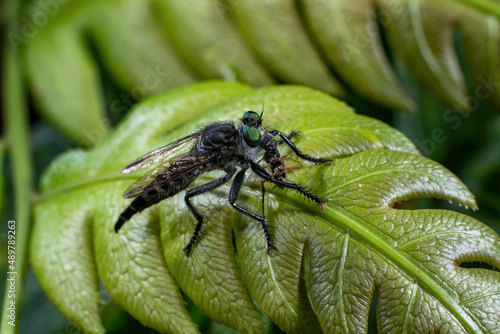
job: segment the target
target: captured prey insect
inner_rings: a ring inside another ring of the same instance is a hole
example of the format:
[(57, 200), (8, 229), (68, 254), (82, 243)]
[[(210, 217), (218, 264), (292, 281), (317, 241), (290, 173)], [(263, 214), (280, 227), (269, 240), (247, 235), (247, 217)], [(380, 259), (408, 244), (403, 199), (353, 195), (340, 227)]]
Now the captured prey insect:
[[(237, 128), (233, 123), (225, 122), (211, 124), (196, 132), (149, 153), (129, 164), (122, 172), (128, 174), (155, 165), (155, 168), (140, 178), (128, 188), (124, 194), (124, 198), (135, 198), (120, 215), (115, 225), (116, 232), (135, 214), (185, 189), (198, 177), (207, 171), (220, 170), (225, 171), (225, 175), (212, 181), (187, 190), (184, 199), (187, 207), (197, 221), (192, 237), (184, 249), (189, 254), (193, 245), (199, 237), (204, 219), (203, 215), (192, 205), (190, 198), (211, 191), (227, 182), (234, 177), (229, 194), (229, 203), (238, 211), (261, 223), (267, 243), (267, 252), (277, 248), (273, 243), (265, 217), (256, 214), (236, 204), (237, 196), (241, 189), (247, 170), (250, 169), (265, 181), (270, 182), (281, 188), (287, 188), (295, 190), (317, 203), (321, 211), (326, 202), (297, 184), (285, 182), (287, 168), (284, 162), (287, 156), (281, 157), (278, 146), (285, 142), (300, 158), (317, 163), (329, 163), (330, 160), (315, 158), (304, 154), (289, 140), (298, 133), (293, 132), (288, 136), (277, 130), (268, 131), (262, 127), (262, 115), (248, 110), (242, 118), (243, 125)], [(269, 173), (255, 161), (263, 149), (263, 159), (269, 166), (273, 173)], [(262, 182), (262, 189), (264, 195), (264, 186)], [(282, 137), (277, 141), (276, 136)]]

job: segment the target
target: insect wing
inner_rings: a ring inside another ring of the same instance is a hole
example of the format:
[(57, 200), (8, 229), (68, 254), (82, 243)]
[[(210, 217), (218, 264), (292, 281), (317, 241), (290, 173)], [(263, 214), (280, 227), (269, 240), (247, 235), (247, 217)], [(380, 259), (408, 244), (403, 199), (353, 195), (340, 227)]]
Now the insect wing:
[(167, 183), (173, 182), (177, 180), (187, 173), (194, 170), (211, 161), (214, 156), (207, 156), (197, 157), (191, 156), (178, 161), (175, 170), (169, 170), (169, 168), (174, 163), (169, 161), (159, 165), (155, 168), (140, 178), (131, 185), (127, 189), (123, 196), (126, 198), (134, 198), (153, 190), (157, 190)]
[[(201, 132), (197, 132), (182, 138), (162, 147), (155, 150), (139, 158), (125, 167), (122, 171), (122, 173), (127, 174), (155, 165), (162, 164), (174, 160), (180, 155), (187, 153), (200, 138)], [(165, 165), (162, 169), (166, 169)], [(151, 172), (145, 175), (145, 176), (151, 173)]]

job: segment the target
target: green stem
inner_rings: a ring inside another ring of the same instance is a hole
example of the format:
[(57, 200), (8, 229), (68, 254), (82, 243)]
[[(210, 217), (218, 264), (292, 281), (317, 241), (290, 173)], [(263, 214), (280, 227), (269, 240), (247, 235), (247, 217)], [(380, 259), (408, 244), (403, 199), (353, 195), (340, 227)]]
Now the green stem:
[[(15, 224), (9, 223), (8, 227), (14, 227), (15, 235), (15, 244), (10, 243), (15, 253), (15, 261), (12, 267), (10, 262), (7, 266), (7, 278), (14, 278), (6, 283), (0, 332), (4, 334), (13, 334), (19, 331), (23, 291), (26, 274), (26, 265), (30, 224), (30, 218), (31, 198), (33, 186), (33, 177), (30, 158), (28, 121), (25, 91), (22, 80), (22, 72), (20, 60), (13, 47), (7, 42), (4, 46), (2, 69), (2, 87), (4, 119), (7, 147), (9, 151), (12, 171), (15, 207), (15, 218), (8, 221), (15, 221)], [(7, 32), (19, 32), (18, 21), (20, 10), (20, 1), (12, 0), (7, 3), (8, 21)], [(15, 321), (11, 322), (10, 314), (15, 314)], [(7, 309), (14, 305), (13, 311)]]
[(470, 6), (475, 7), (482, 11), (486, 12), (491, 13), (499, 17), (500, 17), (500, 5), (498, 2), (490, 0), (457, 0), (464, 3)]

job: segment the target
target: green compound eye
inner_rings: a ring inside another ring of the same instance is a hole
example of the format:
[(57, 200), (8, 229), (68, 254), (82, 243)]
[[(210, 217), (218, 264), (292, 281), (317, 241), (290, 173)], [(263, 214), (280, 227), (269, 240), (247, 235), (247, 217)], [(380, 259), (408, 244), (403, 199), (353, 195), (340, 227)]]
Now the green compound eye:
[(260, 120), (260, 116), (256, 113), (252, 111), (249, 111), (245, 112), (245, 113), (243, 117), (245, 119), (251, 119), (249, 118), (255, 119), (259, 121)]
[(260, 134), (257, 128), (248, 126), (249, 125), (244, 125), (242, 129), (244, 139), (248, 146), (252, 147), (256, 147), (259, 145), (260, 141)]

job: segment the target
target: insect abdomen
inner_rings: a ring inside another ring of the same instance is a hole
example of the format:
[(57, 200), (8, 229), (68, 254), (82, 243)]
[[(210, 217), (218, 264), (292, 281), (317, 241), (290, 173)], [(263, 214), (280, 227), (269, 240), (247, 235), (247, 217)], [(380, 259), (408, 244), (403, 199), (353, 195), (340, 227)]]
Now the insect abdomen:
[(130, 220), (131, 217), (138, 212), (140, 212), (146, 208), (152, 205), (153, 204), (148, 204), (142, 196), (138, 196), (140, 197), (135, 198), (131, 203), (120, 215), (116, 223), (114, 228), (116, 233), (121, 228), (126, 221)]
[(133, 215), (142, 211), (149, 207), (158, 203), (164, 199), (171, 197), (183, 190), (195, 179), (203, 172), (200, 170), (195, 170), (186, 174), (184, 178), (167, 182), (157, 182), (163, 177), (169, 177), (164, 174), (159, 174), (153, 183), (158, 183), (160, 185), (146, 193), (144, 193), (135, 198), (130, 204), (120, 215), (116, 223), (114, 228), (117, 233), (124, 223), (131, 219)]

